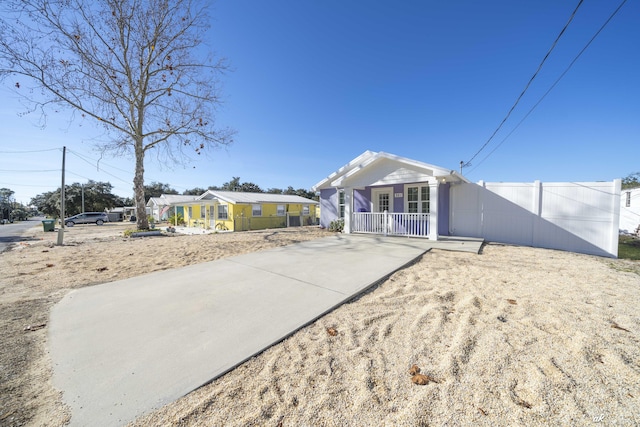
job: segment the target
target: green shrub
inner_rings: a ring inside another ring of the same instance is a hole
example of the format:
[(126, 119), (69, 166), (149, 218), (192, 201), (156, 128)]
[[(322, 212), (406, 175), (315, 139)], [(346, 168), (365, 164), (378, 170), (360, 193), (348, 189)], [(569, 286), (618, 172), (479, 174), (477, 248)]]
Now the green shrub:
[(344, 228), (344, 219), (341, 218), (330, 222), (328, 229), (329, 231), (336, 232), (342, 232)]
[(170, 225), (176, 225), (184, 226), (185, 224), (184, 218), (183, 215), (179, 214), (178, 214), (170, 216), (168, 220), (168, 221)]

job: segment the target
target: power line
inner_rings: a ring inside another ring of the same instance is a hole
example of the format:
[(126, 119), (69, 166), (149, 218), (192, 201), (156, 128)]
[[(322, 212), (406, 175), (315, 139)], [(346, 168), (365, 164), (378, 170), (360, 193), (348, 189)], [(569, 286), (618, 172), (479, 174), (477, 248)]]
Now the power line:
[(30, 173), (49, 172), (60, 172), (60, 169), (40, 170), (6, 170), (0, 169), (0, 172), (4, 172), (21, 173)]
[[(100, 171), (116, 179), (125, 183), (129, 184), (130, 182), (108, 172), (103, 169), (102, 170), (98, 169)], [(94, 164), (82, 156), (75, 152), (70, 150), (68, 150), (68, 151), (87, 163), (93, 166)], [(88, 179), (90, 178), (83, 177), (83, 178)], [(96, 165), (97, 167), (97, 162)]]
[(532, 76), (504, 118), (489, 138), (471, 158), (471, 159), (462, 165), (462, 167), (470, 166), (472, 161), (476, 158), (479, 153), (483, 151), (508, 119), (522, 98), (541, 69), (543, 65), (553, 50), (573, 19), (584, 0), (580, 0), (578, 4), (565, 25), (542, 60), (537, 69)]
[(517, 124), (494, 149), (485, 156), (469, 173), (473, 172), (478, 167), (498, 149), (515, 131), (528, 117), (554, 88), (567, 73), (595, 39), (618, 12), (626, 2), (628, 0), (623, 0), (613, 13), (609, 17), (571, 62), (559, 77), (554, 82), (550, 87), (525, 115)]
[(62, 149), (60, 148), (52, 148), (50, 149), (35, 150), (15, 151), (0, 151), (0, 153), (7, 154), (20, 154), (35, 153), (44, 152), (55, 151), (59, 151)]

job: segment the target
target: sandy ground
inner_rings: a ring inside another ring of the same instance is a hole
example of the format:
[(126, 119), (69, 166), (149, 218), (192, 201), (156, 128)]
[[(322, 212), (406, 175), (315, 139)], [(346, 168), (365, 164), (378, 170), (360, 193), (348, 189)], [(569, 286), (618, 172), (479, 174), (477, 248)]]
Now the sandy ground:
[[(537, 425), (640, 425), (640, 263), (549, 250), (488, 244), (480, 255), (434, 250), (363, 295), (332, 312), (220, 378), (134, 423), (138, 426), (225, 426), (229, 425), (314, 426)], [(71, 289), (325, 236), (325, 232), (312, 228), (239, 233), (130, 239), (122, 238), (123, 225), (110, 224), (106, 226), (80, 226), (67, 230), (64, 247), (54, 246), (57, 235), (33, 229), (31, 238), (0, 256), (0, 425), (63, 425), (69, 417), (59, 392), (52, 387), (46, 328), (50, 308)], [(408, 370), (416, 364), (428, 384), (415, 385)]]

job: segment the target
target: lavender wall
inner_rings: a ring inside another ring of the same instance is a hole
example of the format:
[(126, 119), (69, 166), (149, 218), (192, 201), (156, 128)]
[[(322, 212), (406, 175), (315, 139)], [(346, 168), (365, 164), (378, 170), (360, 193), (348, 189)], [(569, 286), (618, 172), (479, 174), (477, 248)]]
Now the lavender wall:
[(438, 188), (438, 234), (444, 236), (449, 236), (449, 220), (450, 188), (450, 183), (443, 183)]
[(368, 186), (365, 190), (354, 190), (354, 212), (371, 212), (371, 190)]
[(320, 227), (328, 228), (330, 223), (338, 218), (338, 199), (337, 190), (332, 188), (333, 189), (324, 189), (320, 191)]

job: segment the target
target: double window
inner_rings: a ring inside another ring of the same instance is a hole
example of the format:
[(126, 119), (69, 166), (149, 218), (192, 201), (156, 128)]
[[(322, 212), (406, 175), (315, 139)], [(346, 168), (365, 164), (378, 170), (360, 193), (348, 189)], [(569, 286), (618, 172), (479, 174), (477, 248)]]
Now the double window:
[(218, 206), (218, 219), (221, 220), (227, 220), (228, 218), (228, 206), (226, 205), (221, 205), (223, 204), (219, 205)]
[(408, 185), (406, 188), (406, 208), (408, 213), (430, 213), (430, 190), (428, 185)]

